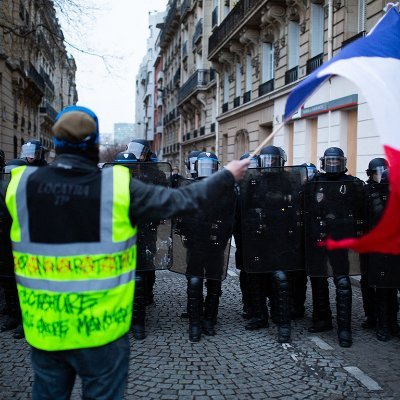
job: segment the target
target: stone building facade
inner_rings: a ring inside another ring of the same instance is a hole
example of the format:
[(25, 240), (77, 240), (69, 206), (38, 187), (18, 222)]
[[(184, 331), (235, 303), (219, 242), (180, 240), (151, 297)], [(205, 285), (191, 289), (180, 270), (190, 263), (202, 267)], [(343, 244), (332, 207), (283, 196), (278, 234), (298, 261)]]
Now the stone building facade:
[(55, 10), (51, 1), (4, 0), (0, 9), (0, 107), (1, 111), (0, 126), (0, 147), (6, 152), (6, 160), (18, 157), (23, 143), (30, 139), (40, 139), (50, 155), (54, 155), (51, 128), (56, 115), (63, 107), (76, 103), (78, 99), (75, 81), (76, 65), (74, 59), (67, 54), (63, 40), (63, 35), (56, 16)]
[[(213, 27), (213, 32), (209, 39), (208, 58), (218, 73), (220, 92), (218, 99), (218, 152), (224, 164), (247, 151), (252, 150), (281, 122), (287, 95), (298, 82), (334, 55), (350, 42), (366, 34), (381, 16), (385, 3), (381, 1), (349, 0), (334, 0), (323, 3), (319, 0), (304, 1), (300, 0), (281, 1), (249, 0), (230, 1), (218, 0), (215, 5), (214, 13), (218, 15), (218, 25)], [(318, 160), (326, 147), (341, 146), (347, 155), (349, 172), (363, 177), (369, 160), (383, 153), (366, 103), (359, 90), (350, 83), (335, 76), (309, 99), (303, 107), (274, 139), (273, 144), (283, 147), (288, 154), (288, 164), (300, 164), (304, 162), (312, 162), (318, 165)]]

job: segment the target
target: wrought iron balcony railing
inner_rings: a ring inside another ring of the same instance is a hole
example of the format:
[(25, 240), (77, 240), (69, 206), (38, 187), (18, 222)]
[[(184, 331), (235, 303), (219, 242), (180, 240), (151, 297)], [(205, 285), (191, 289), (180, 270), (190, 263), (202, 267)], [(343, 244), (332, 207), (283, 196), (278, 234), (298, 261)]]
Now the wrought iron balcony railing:
[(286, 70), (285, 77), (285, 85), (296, 81), (298, 78), (298, 66), (297, 66), (293, 68), (287, 71)]
[(308, 60), (307, 59), (306, 70), (307, 75), (314, 71), (315, 70), (323, 63), (323, 53), (322, 53)]
[(259, 86), (259, 88), (258, 93), (259, 97), (264, 95), (274, 90), (274, 79), (268, 80), (270, 81), (265, 82)]
[(198, 89), (206, 87), (211, 81), (212, 83), (211, 76), (211, 70), (199, 69), (195, 73), (191, 75), (189, 79), (184, 83), (179, 91), (178, 98), (178, 103), (182, 102), (186, 98), (192, 93)]

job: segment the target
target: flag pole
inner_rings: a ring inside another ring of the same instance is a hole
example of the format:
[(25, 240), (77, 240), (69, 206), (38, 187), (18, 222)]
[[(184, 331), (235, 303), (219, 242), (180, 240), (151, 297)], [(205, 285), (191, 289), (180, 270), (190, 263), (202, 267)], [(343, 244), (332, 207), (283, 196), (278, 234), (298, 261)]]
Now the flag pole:
[(252, 152), (248, 158), (249, 159), (250, 159), (256, 156), (265, 145), (282, 129), (285, 124), (285, 122), (282, 122), (281, 124), (276, 127), (270, 135), (268, 135), (266, 139)]

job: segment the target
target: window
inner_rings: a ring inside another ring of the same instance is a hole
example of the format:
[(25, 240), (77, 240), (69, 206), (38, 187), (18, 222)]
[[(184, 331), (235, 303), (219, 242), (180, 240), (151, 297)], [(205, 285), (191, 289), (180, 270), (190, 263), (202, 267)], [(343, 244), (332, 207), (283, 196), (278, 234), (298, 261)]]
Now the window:
[(241, 65), (242, 64), (238, 63), (236, 65), (236, 82), (235, 93), (236, 97), (237, 97), (241, 96), (242, 92), (242, 78)]
[(311, 47), (310, 54), (311, 58), (323, 53), (324, 35), (324, 10), (322, 5), (312, 3), (311, 6)]
[(229, 99), (229, 85), (230, 87), (229, 79), (229, 75), (227, 71), (224, 71), (224, 80), (223, 97), (223, 103), (228, 103)]
[(262, 78), (262, 83), (264, 83), (274, 78), (274, 69), (273, 64), (274, 52), (273, 48), (272, 43), (262, 43), (262, 49), (261, 47), (262, 57), (262, 72), (261, 80)]
[(294, 21), (289, 21), (288, 28), (288, 52), (289, 50), (288, 59), (288, 69), (291, 69), (299, 65), (299, 38), (300, 34), (299, 29), (299, 23)]
[(251, 59), (251, 55), (247, 54), (249, 55), (246, 55), (246, 75), (245, 90), (246, 92), (251, 91), (252, 81), (252, 70)]

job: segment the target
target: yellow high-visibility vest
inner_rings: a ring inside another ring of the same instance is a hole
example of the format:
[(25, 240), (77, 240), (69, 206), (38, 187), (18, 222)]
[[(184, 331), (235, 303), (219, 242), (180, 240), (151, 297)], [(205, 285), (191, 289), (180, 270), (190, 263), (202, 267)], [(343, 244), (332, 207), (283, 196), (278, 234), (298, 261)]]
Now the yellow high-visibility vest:
[(126, 168), (118, 165), (101, 171), (100, 228), (100, 238), (99, 242), (54, 244), (31, 242), (29, 232), (29, 222), (27, 192), (27, 181), (38, 168), (22, 166), (13, 170), (11, 179), (6, 194), (6, 204), (12, 218), (11, 235), (15, 271), (26, 339), (30, 345), (36, 348), (49, 351), (55, 351), (97, 347), (114, 341), (129, 331), (131, 322), (134, 293), (136, 261), (136, 228), (129, 219), (130, 199), (129, 181), (131, 172)]

